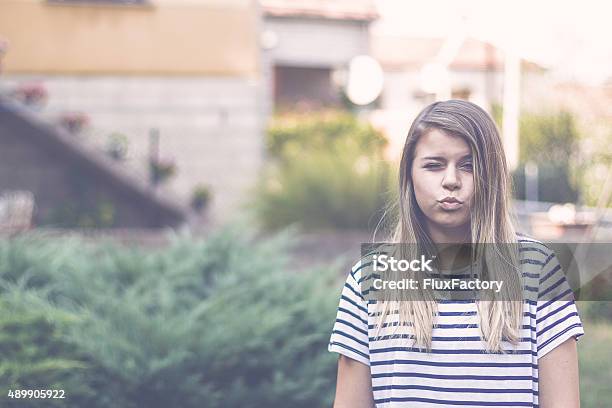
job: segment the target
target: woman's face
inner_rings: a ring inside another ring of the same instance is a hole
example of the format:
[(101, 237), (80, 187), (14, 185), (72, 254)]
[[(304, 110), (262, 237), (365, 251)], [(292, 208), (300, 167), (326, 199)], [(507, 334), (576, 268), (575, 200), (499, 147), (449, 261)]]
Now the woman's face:
[(415, 149), (411, 172), (415, 195), (418, 205), (425, 216), (430, 235), (434, 241), (441, 242), (446, 238), (450, 243), (458, 236), (465, 236), (469, 237), (471, 208), (473, 204), (474, 186), (471, 149), (467, 142), (461, 137), (449, 134), (437, 129), (432, 129), (421, 136), (417, 142)]

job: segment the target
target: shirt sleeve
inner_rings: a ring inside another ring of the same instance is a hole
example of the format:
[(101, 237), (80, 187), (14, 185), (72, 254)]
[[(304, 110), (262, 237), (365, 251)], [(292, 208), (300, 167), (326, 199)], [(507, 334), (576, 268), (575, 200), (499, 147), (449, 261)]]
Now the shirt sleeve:
[(367, 303), (364, 298), (361, 291), (360, 278), (361, 275), (359, 271), (361, 262), (358, 262), (351, 270), (347, 278), (342, 290), (336, 317), (328, 347), (329, 351), (341, 354), (358, 361), (366, 365), (370, 366), (369, 349), (368, 322)]
[(556, 255), (553, 251), (545, 260), (540, 274), (536, 318), (537, 346), (537, 355), (539, 359), (571, 337), (577, 339), (585, 333), (575, 303), (574, 296)]

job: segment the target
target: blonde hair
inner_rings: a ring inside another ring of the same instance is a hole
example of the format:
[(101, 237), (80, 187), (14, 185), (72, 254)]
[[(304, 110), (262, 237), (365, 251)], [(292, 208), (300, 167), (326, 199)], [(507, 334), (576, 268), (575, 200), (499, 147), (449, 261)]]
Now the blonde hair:
[[(523, 316), (522, 301), (522, 279), (514, 221), (510, 208), (511, 179), (509, 175), (499, 131), (490, 116), (481, 108), (470, 102), (458, 100), (451, 100), (430, 104), (414, 120), (406, 138), (399, 169), (399, 197), (394, 205), (398, 206), (397, 219), (388, 241), (395, 243), (416, 243), (417, 245), (400, 245), (401, 251), (413, 251), (399, 255), (405, 259), (414, 259), (416, 247), (420, 245), (426, 247), (434, 244), (428, 234), (425, 225), (425, 217), (417, 203), (411, 178), (411, 172), (415, 148), (420, 137), (432, 129), (437, 129), (463, 138), (471, 148), (473, 159), (474, 195), (471, 217), (471, 242), (488, 244), (475, 246), (478, 250), (472, 254), (487, 265), (485, 279), (504, 280), (502, 293), (476, 300), (482, 338), (489, 352), (503, 351), (502, 341), (506, 340), (515, 344), (519, 342)], [(391, 325), (397, 330), (402, 325), (412, 326), (415, 346), (431, 351), (433, 323), (437, 310), (437, 302), (432, 291), (424, 289), (422, 283), (417, 291), (384, 292), (384, 298), (376, 303), (383, 308), (377, 314), (379, 318), (375, 337), (379, 338), (384, 323), (391, 314), (397, 313), (399, 320)], [(423, 274), (407, 276), (406, 272), (394, 277), (392, 271), (390, 279), (411, 278), (421, 280)], [(503, 279), (509, 274), (516, 279)]]

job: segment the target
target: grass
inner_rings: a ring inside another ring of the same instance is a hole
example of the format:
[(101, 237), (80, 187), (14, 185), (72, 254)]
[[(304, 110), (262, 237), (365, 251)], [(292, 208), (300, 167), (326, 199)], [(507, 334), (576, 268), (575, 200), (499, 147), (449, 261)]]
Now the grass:
[(609, 407), (612, 400), (612, 368), (611, 364), (612, 350), (612, 323), (608, 322), (596, 322), (583, 321), (585, 333), (578, 341), (580, 376), (581, 408), (600, 408)]

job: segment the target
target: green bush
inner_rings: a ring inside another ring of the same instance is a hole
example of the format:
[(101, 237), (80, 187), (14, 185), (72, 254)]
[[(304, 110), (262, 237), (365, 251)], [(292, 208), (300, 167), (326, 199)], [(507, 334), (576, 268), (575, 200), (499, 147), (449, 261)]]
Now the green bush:
[[(23, 388), (53, 388), (66, 390), (65, 406), (109, 407), (307, 407), (332, 405), (336, 358), (326, 350), (336, 308), (338, 292), (335, 277), (330, 268), (295, 273), (288, 270), (287, 246), (291, 239), (286, 233), (267, 239), (257, 239), (242, 228), (229, 228), (204, 241), (181, 236), (167, 249), (155, 252), (119, 247), (112, 244), (88, 244), (76, 239), (63, 240), (28, 237), (0, 242), (0, 299), (3, 310), (12, 309), (2, 320), (0, 383)], [(0, 406), (10, 404), (3, 391)]]
[(296, 223), (306, 228), (366, 228), (376, 225), (381, 212), (390, 197), (391, 173), (389, 164), (383, 159), (383, 150), (387, 142), (383, 136), (369, 125), (360, 121), (348, 112), (320, 112), (305, 114), (285, 114), (275, 118), (268, 132), (268, 143), (269, 165), (256, 191), (255, 208), (264, 226), (273, 229)]
[(581, 317), (594, 322), (599, 322), (612, 323), (612, 301), (590, 300), (585, 301), (580, 301), (579, 309)]
[(520, 161), (524, 163), (530, 160), (541, 164), (550, 163), (560, 166), (571, 166), (575, 164), (579, 139), (579, 135), (575, 119), (571, 113), (563, 111), (547, 114), (523, 113), (520, 119)]
[[(40, 406), (40, 401), (29, 399), (10, 400), (6, 398), (9, 390), (21, 390), (62, 389), (70, 391), (70, 400), (76, 403), (84, 402), (92, 397), (95, 392), (85, 375), (88, 370), (87, 358), (74, 349), (64, 337), (62, 330), (69, 326), (73, 318), (69, 313), (42, 311), (34, 307), (31, 299), (26, 299), (30, 294), (17, 292), (9, 299), (0, 299), (0, 353), (3, 357), (0, 361), (0, 382), (3, 386), (0, 401), (2, 406), (29, 407)], [(63, 399), (50, 399), (45, 403), (44, 407), (60, 407), (65, 406)]]
[[(565, 111), (544, 113), (522, 112), (519, 121), (519, 167), (512, 173), (515, 190), (515, 198), (525, 200), (525, 174), (524, 167), (527, 162), (532, 162), (538, 164), (538, 200), (549, 202), (577, 202), (581, 193), (584, 177), (583, 163), (580, 163), (580, 141), (581, 137), (576, 119), (572, 113)], [(501, 130), (503, 111), (500, 105), (494, 105), (491, 113)]]
[[(551, 202), (577, 202), (579, 193), (579, 180), (580, 171), (578, 164), (579, 141), (580, 137), (574, 116), (570, 113), (565, 111), (560, 111), (555, 113), (547, 114), (523, 113), (520, 120), (520, 161), (522, 165), (530, 161), (537, 163), (539, 167), (539, 200)], [(517, 181), (518, 193), (518, 198), (524, 198), (524, 192), (521, 196), (521, 188), (524, 188), (524, 169), (520, 169), (515, 176), (520, 176)]]
[(324, 111), (322, 112), (298, 113), (290, 113), (280, 114), (274, 117), (269, 127), (267, 135), (267, 149), (272, 158), (279, 159), (285, 162), (297, 159), (305, 152), (342, 151), (344, 147), (351, 147), (355, 150), (375, 156), (381, 153), (388, 142), (381, 133), (376, 131), (368, 124), (359, 120), (352, 113), (340, 111)]
[[(571, 183), (571, 176), (568, 172), (569, 170), (567, 166), (562, 166), (546, 163), (538, 164), (538, 201), (563, 203), (570, 202), (577, 202), (579, 191)], [(522, 200), (526, 199), (525, 192), (525, 168), (521, 165), (512, 173), (514, 188), (515, 198)]]
[[(583, 408), (602, 408), (610, 405), (607, 401), (612, 400), (612, 387), (609, 386), (612, 382), (612, 372), (609, 361), (610, 349), (610, 344), (612, 344), (612, 326), (609, 321), (605, 322), (601, 321), (596, 323), (587, 321), (583, 321), (585, 334), (577, 343), (579, 359), (580, 393), (580, 406)], [(582, 317), (582, 308), (579, 311)]]

